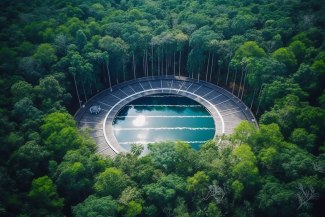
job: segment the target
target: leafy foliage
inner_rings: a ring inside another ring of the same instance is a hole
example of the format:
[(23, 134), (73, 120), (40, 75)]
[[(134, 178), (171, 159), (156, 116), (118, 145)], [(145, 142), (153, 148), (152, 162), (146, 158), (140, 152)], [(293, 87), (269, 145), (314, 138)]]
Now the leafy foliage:
[[(247, 0), (229, 1), (215, 0), (99, 1), (89, 0), (43, 1), (34, 0), (30, 1), (1, 1), (0, 24), (0, 98), (0, 216), (185, 216), (321, 216), (325, 190), (324, 184), (325, 72), (324, 29), (325, 17), (323, 1), (284, 1), (276, 0), (254, 1)], [(93, 95), (120, 82), (151, 75), (180, 75), (208, 81), (223, 87), (242, 99), (251, 108), (260, 124), (258, 129), (246, 122), (240, 124), (231, 136), (222, 138), (222, 142), (210, 141), (203, 145), (199, 151), (192, 150), (188, 144), (181, 142), (165, 142), (149, 145), (150, 154), (141, 157), (143, 146), (133, 145), (131, 154), (121, 154), (112, 159), (96, 154), (96, 147), (86, 131), (78, 131), (74, 118), (70, 115)]]

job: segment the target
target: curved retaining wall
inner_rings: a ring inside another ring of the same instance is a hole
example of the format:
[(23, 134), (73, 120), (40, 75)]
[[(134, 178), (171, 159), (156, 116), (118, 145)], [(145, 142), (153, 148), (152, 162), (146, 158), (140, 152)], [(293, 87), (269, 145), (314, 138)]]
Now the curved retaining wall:
[[(199, 81), (185, 77), (171, 76), (156, 76), (141, 78), (121, 83), (112, 87), (112, 89), (107, 89), (95, 95), (81, 108), (75, 113), (75, 119), (80, 129), (86, 127), (92, 129), (90, 134), (94, 139), (98, 146), (98, 152), (102, 154), (112, 156), (117, 153), (127, 151), (118, 144), (113, 132), (113, 122), (114, 118), (117, 114), (125, 105), (134, 100), (144, 96), (161, 93), (175, 94), (184, 96), (192, 99), (203, 105), (211, 114), (214, 120), (216, 129), (215, 133), (215, 137), (232, 133), (234, 129), (241, 121), (246, 120), (253, 123), (257, 126), (254, 116), (248, 107), (238, 98), (226, 90), (213, 84), (203, 81)], [(103, 110), (97, 115), (90, 114), (89, 109), (93, 105), (100, 105)]]

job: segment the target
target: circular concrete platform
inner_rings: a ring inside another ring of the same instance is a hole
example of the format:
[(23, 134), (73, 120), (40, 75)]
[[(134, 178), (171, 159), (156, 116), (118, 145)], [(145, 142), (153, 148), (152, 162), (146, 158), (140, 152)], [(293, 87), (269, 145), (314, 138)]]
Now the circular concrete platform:
[[(243, 120), (247, 120), (256, 124), (254, 116), (247, 106), (242, 101), (232, 94), (224, 89), (213, 84), (184, 77), (172, 76), (156, 76), (152, 77), (141, 78), (121, 83), (103, 91), (93, 97), (81, 108), (75, 113), (75, 119), (79, 128), (91, 128), (91, 134), (98, 146), (98, 152), (105, 155), (112, 156), (121, 152), (127, 152), (118, 143), (113, 132), (113, 120), (120, 110), (127, 104), (134, 100), (148, 95), (165, 93), (166, 94), (174, 94), (184, 96), (194, 100), (206, 107), (213, 117), (216, 128), (215, 137), (224, 135), (231, 134), (236, 126)], [(101, 111), (97, 114), (93, 114), (88, 110), (93, 106), (100, 106)]]

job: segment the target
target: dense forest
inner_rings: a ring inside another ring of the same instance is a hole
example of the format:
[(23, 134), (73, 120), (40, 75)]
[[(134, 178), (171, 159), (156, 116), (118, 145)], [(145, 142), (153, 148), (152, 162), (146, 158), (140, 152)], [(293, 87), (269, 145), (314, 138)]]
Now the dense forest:
[[(221, 216), (322, 216), (325, 199), (325, 90), (325, 2), (320, 0), (82, 0), (0, 0), (0, 88), (0, 216), (38, 217), (49, 216), (73, 216), (77, 217), (118, 216), (216, 217)], [(192, 150), (189, 145), (181, 142), (150, 144), (150, 154), (141, 157), (141, 146), (134, 145), (131, 153), (118, 155), (113, 159), (96, 154), (96, 146), (89, 136), (87, 130), (79, 131), (73, 118), (74, 112), (94, 94), (126, 80), (153, 75), (181, 75), (214, 83), (228, 90), (243, 100), (254, 112), (259, 122), (258, 130), (247, 122), (242, 122), (231, 136), (224, 137), (221, 143), (211, 141), (203, 145), (199, 151)]]

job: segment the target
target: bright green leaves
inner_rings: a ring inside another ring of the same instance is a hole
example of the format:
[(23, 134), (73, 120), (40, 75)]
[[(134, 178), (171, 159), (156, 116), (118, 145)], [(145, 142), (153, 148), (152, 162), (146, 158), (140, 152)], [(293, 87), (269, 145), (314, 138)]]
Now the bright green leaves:
[(256, 130), (255, 126), (247, 121), (242, 121), (235, 129), (233, 134), (231, 135), (231, 139), (239, 143), (239, 144), (243, 143), (247, 143), (252, 135), (256, 132)]
[(249, 185), (253, 185), (257, 180), (259, 172), (257, 166), (257, 160), (249, 145), (243, 144), (234, 149), (232, 153), (232, 166), (233, 164), (232, 171), (233, 175), (239, 180), (240, 180), (245, 184)]
[(314, 134), (309, 133), (303, 128), (295, 128), (290, 137), (291, 142), (306, 150), (310, 152), (313, 150), (315, 143), (316, 139), (316, 135)]
[(62, 131), (52, 133), (45, 141), (47, 148), (51, 151), (55, 153), (56, 159), (59, 159), (63, 157), (65, 153), (69, 150), (78, 148), (82, 145), (82, 141), (77, 131), (74, 127), (66, 127), (61, 130)]
[(99, 193), (97, 194), (105, 196), (106, 195), (110, 195), (114, 197), (115, 198), (117, 198), (127, 186), (130, 182), (128, 176), (125, 174), (120, 170), (116, 168), (110, 167), (112, 168), (108, 168), (97, 176), (95, 185), (94, 186), (95, 190)]
[(192, 163), (194, 152), (188, 144), (180, 142), (173, 143), (169, 142), (163, 142), (161, 143), (149, 144), (150, 155), (152, 158), (154, 164), (160, 168), (167, 172), (171, 172), (176, 171), (180, 174), (184, 174), (185, 175), (192, 172), (194, 169)]
[(222, 37), (221, 35), (215, 32), (208, 26), (204, 26), (192, 33), (191, 37), (189, 42), (191, 47), (192, 47), (195, 49), (200, 49), (204, 50), (208, 48), (209, 48), (209, 42), (214, 39), (221, 39)]
[(66, 113), (55, 112), (55, 113), (50, 114), (44, 118), (44, 123), (41, 127), (43, 137), (47, 137), (54, 133), (60, 132), (63, 128), (68, 127), (76, 127), (75, 122), (73, 118), (70, 114)]
[(261, 100), (262, 107), (266, 109), (269, 108), (275, 104), (276, 100), (285, 97), (289, 94), (299, 97), (299, 99), (304, 100), (307, 98), (308, 94), (304, 91), (303, 91), (299, 85), (290, 81), (281, 80), (277, 80), (269, 84), (265, 85), (262, 91)]
[(131, 147), (131, 153), (135, 156), (140, 156), (144, 149), (144, 146), (140, 144), (132, 144)]
[(179, 194), (184, 192), (186, 187), (185, 181), (180, 177), (176, 175), (170, 175), (162, 177), (157, 183), (154, 183), (144, 186), (144, 190), (149, 199), (154, 201), (158, 204), (162, 204), (161, 205), (165, 204), (173, 199)]
[(134, 201), (130, 201), (127, 206), (126, 209), (124, 216), (127, 217), (133, 217), (137, 216), (142, 213), (142, 208), (141, 204)]
[(87, 38), (85, 34), (82, 30), (78, 30), (76, 33), (76, 43), (78, 47), (79, 50), (81, 51), (87, 43)]
[(27, 97), (25, 97), (14, 104), (13, 113), (16, 117), (17, 120), (23, 121), (27, 119), (33, 120), (31, 119), (34, 117), (38, 117), (41, 115), (41, 111), (35, 107), (31, 99)]
[(239, 61), (242, 61), (243, 58), (250, 58), (257, 57), (261, 58), (262, 57), (266, 57), (266, 54), (264, 50), (254, 41), (247, 41), (238, 48), (235, 53), (235, 57), (234, 58)]
[(53, 63), (57, 61), (57, 57), (55, 53), (55, 50), (51, 44), (44, 43), (46, 44), (40, 44), (33, 56), (33, 58), (41, 63), (45, 68), (49, 68)]
[(244, 186), (239, 180), (235, 180), (233, 183), (232, 181), (231, 188), (234, 193), (234, 196), (236, 199), (241, 197), (242, 191), (244, 190)]
[(204, 173), (206, 172), (200, 171), (196, 173), (191, 177), (188, 177), (187, 180), (187, 184), (186, 188), (188, 191), (195, 192), (203, 193), (207, 189), (209, 182), (209, 176), (208, 176)]
[(259, 159), (262, 165), (267, 168), (270, 169), (274, 168), (275, 165), (273, 165), (274, 160), (277, 154), (277, 150), (274, 146), (270, 146), (272, 147), (262, 148), (258, 156)]
[(287, 72), (285, 65), (274, 59), (265, 57), (261, 58), (259, 57), (257, 58), (255, 57), (250, 59), (251, 60), (247, 62), (247, 67), (249, 71), (247, 75), (247, 80), (249, 84), (253, 87), (258, 87), (262, 84), (265, 83), (269, 83), (275, 80), (280, 76), (282, 76), (286, 75), (286, 70)]
[(45, 216), (51, 214), (55, 216), (60, 216), (61, 209), (63, 208), (63, 199), (59, 198), (58, 194), (57, 193), (56, 188), (51, 179), (47, 176), (44, 176), (33, 180), (31, 189), (29, 193), (28, 192), (28, 197), (30, 200), (31, 204), (33, 208), (32, 211), (32, 215), (38, 217)]
[(93, 196), (90, 196), (83, 202), (74, 207), (73, 208), (73, 213), (75, 217), (86, 217), (84, 216), (91, 217), (115, 217), (117, 214), (118, 205), (117, 205), (116, 201), (113, 200), (111, 196), (102, 197), (98, 198), (98, 197), (91, 195)]
[(99, 40), (99, 47), (104, 50), (108, 51), (110, 53), (115, 53), (116, 55), (120, 54), (120, 55), (124, 54), (124, 56), (129, 48), (129, 46), (120, 38), (114, 38), (110, 36), (107, 35)]
[(33, 88), (31, 84), (25, 81), (19, 81), (17, 82), (11, 86), (11, 93), (13, 96), (15, 101), (17, 101), (25, 97), (27, 97), (31, 99), (33, 98)]
[(293, 41), (292, 44), (291, 42), (288, 48), (291, 52), (293, 52), (297, 60), (300, 62), (303, 60), (306, 54), (306, 47), (304, 43), (298, 40), (297, 41)]
[(289, 71), (291, 72), (296, 68), (297, 64), (297, 62), (294, 53), (290, 50), (286, 48), (279, 48), (279, 49), (273, 52), (271, 56), (273, 58), (279, 61), (280, 62), (285, 64), (288, 70)]
[(35, 93), (40, 100), (42, 109), (48, 111), (53, 111), (58, 110), (62, 108), (62, 103), (71, 97), (70, 94), (66, 94), (65, 92), (66, 92), (64, 88), (59, 84), (59, 81), (52, 76), (48, 76), (40, 80), (38, 86), (35, 86)]
[(41, 133), (45, 144), (47, 149), (54, 153), (55, 153), (55, 160), (61, 160), (67, 151), (74, 149), (80, 148), (90, 143), (83, 138), (82, 138), (78, 132), (73, 117), (67, 113), (54, 112), (48, 115), (44, 118), (44, 123), (41, 127)]
[(239, 14), (232, 19), (231, 24), (230, 26), (233, 33), (239, 35), (245, 33), (245, 31), (253, 26), (256, 21), (256, 18), (255, 18), (251, 15), (247, 13), (242, 13), (244, 14)]
[(295, 192), (289, 189), (284, 185), (276, 182), (269, 181), (263, 186), (257, 197), (258, 199), (259, 204), (259, 208), (265, 212), (270, 216), (286, 216), (291, 215), (296, 212), (296, 210), (297, 206), (295, 197)]
[(170, 171), (174, 170), (175, 165), (176, 161), (176, 156), (177, 154), (175, 150), (175, 144), (165, 142), (167, 143), (161, 143), (149, 144), (148, 149), (149, 147), (150, 153), (151, 157), (152, 156), (153, 163), (157, 165), (158, 167), (167, 170), (165, 171)]
[(221, 211), (220, 210), (215, 203), (211, 202), (210, 204), (209, 202), (208, 208), (206, 212), (206, 216), (209, 217), (221, 217), (222, 215)]
[(22, 146), (16, 151), (11, 155), (10, 162), (11, 168), (12, 170), (16, 170), (26, 168), (27, 168), (34, 172), (32, 173), (39, 174), (45, 169), (46, 161), (49, 156), (49, 154), (47, 150), (43, 147), (39, 145), (34, 141), (29, 141), (24, 145)]

